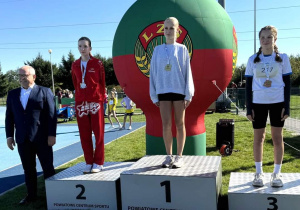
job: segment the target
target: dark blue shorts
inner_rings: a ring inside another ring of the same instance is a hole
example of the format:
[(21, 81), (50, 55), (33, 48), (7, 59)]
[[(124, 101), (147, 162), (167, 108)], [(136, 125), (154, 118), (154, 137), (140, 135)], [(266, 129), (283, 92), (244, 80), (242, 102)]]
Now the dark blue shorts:
[(185, 97), (185, 95), (174, 93), (167, 93), (163, 94), (158, 94), (158, 100), (161, 101), (183, 101)]
[(267, 120), (268, 114), (270, 118), (270, 122), (271, 126), (276, 127), (283, 127), (284, 125), (284, 121), (281, 121), (281, 114), (282, 110), (284, 107), (284, 102), (279, 102), (281, 103), (267, 104), (257, 104), (253, 103), (254, 118), (254, 122), (252, 122), (254, 130), (255, 129), (265, 128), (266, 126)]

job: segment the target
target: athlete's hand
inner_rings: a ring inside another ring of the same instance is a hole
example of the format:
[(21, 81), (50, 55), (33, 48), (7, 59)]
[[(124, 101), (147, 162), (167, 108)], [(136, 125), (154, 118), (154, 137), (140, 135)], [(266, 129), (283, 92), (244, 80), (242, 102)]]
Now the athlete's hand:
[(281, 121), (283, 121), (289, 117), (289, 115), (284, 115), (285, 109), (286, 108), (283, 108), (281, 114)]
[(191, 101), (185, 100), (184, 103), (184, 107), (185, 109), (190, 105)]
[(252, 109), (252, 115), (247, 115), (248, 120), (252, 122), (254, 121), (254, 115), (255, 117), (254, 112)]

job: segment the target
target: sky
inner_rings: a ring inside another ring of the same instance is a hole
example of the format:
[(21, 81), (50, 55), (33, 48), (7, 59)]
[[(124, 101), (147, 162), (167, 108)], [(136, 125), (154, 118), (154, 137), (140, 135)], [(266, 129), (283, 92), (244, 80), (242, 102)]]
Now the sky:
[[(92, 40), (93, 54), (99, 53), (105, 57), (112, 57), (112, 47), (114, 35), (118, 25), (126, 11), (137, 1), (133, 0), (86, 0), (84, 1), (72, 0), (0, 0), (0, 61), (3, 74), (9, 70), (15, 70), (24, 65), (24, 62), (33, 60), (40, 53), (45, 60), (50, 60), (50, 54), (47, 50), (52, 49), (51, 58), (52, 63), (60, 64), (63, 55), (67, 56), (70, 51), (74, 54), (76, 59), (80, 57), (77, 47), (77, 42), (80, 37), (87, 36)], [(264, 25), (273, 25), (277, 27), (278, 31), (278, 37), (277, 44), (279, 51), (292, 55), (300, 55), (300, 0), (256, 0), (256, 29), (257, 33)], [(225, 0), (225, 8), (235, 27), (237, 33), (238, 43), (238, 56), (237, 65), (246, 64), (248, 59), (254, 52), (254, 0)], [(256, 38), (256, 49), (259, 49), (259, 40)]]

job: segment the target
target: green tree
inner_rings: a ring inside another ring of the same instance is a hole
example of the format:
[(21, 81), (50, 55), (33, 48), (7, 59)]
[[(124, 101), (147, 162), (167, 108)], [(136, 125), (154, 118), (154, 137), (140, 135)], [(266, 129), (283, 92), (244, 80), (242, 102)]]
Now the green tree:
[(8, 83), (8, 85), (7, 83), (8, 91), (16, 88), (20, 87), (20, 85), (18, 75), (18, 70), (11, 70), (7, 71), (5, 75)]
[(0, 63), (0, 97), (2, 97), (6, 95), (8, 90), (8, 86), (7, 88), (8, 83), (6, 77), (2, 72), (2, 68)]
[(295, 56), (291, 55), (289, 58), (290, 60), (292, 71), (293, 72), (291, 76), (291, 83), (292, 87), (299, 87), (300, 85), (300, 55)]
[(113, 62), (111, 57), (107, 58), (103, 57), (99, 54), (97, 54), (93, 57), (100, 59), (103, 63), (105, 70), (106, 87), (107, 86), (112, 85), (116, 86), (120, 84), (119, 83), (116, 77), (113, 66)]
[[(50, 61), (45, 61), (39, 53), (36, 58), (31, 61), (29, 61), (25, 62), (25, 65), (29, 65), (33, 67), (35, 69), (36, 73), (36, 78), (35, 82), (39, 85), (40, 85), (51, 88), (52, 90), (52, 80), (51, 69), (51, 65)], [(58, 72), (58, 68), (57, 68), (56, 64), (52, 64), (53, 71), (54, 75)]]
[(67, 60), (64, 55), (62, 58), (61, 64), (59, 65), (59, 69), (57, 73), (55, 75), (55, 81), (58, 85), (60, 88), (65, 89), (73, 90), (74, 89), (72, 81), (71, 70), (72, 64), (75, 60), (75, 58), (71, 51), (68, 54)]
[(243, 80), (245, 80), (245, 70), (246, 68), (244, 64), (240, 65), (242, 66), (236, 66), (236, 67), (232, 76), (232, 78), (228, 86), (228, 88), (231, 88), (231, 83), (233, 82), (237, 84)]

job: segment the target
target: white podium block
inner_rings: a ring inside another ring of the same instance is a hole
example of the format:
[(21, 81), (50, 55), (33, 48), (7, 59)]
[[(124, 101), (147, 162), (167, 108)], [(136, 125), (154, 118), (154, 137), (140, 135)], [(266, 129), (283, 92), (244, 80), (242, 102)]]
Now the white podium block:
[(156, 155), (154, 156), (145, 156), (135, 163), (125, 171), (121, 173), (120, 179), (121, 181), (122, 209), (130, 210), (141, 209), (154, 209), (165, 210), (169, 209), (200, 210), (216, 210), (217, 206), (218, 196), (220, 191), (222, 179), (221, 164), (221, 157), (207, 156), (184, 156), (184, 160), (185, 164), (183, 168), (174, 169), (162, 168), (161, 164), (166, 156)]
[(231, 173), (229, 187), (228, 191), (229, 205), (229, 210), (254, 210), (293, 210), (300, 209), (300, 173), (282, 173), (283, 187), (278, 188), (274, 188), (270, 186), (271, 173), (264, 173), (264, 181), (265, 185), (262, 187), (256, 187), (252, 186), (252, 182), (254, 178), (254, 173)]
[(83, 174), (85, 163), (82, 162), (61, 172), (45, 180), (47, 200), (47, 205), (48, 209), (114, 209), (112, 210), (121, 209), (120, 190), (120, 173), (132, 165), (132, 162), (106, 162), (104, 165), (104, 170), (98, 173), (88, 174)]

